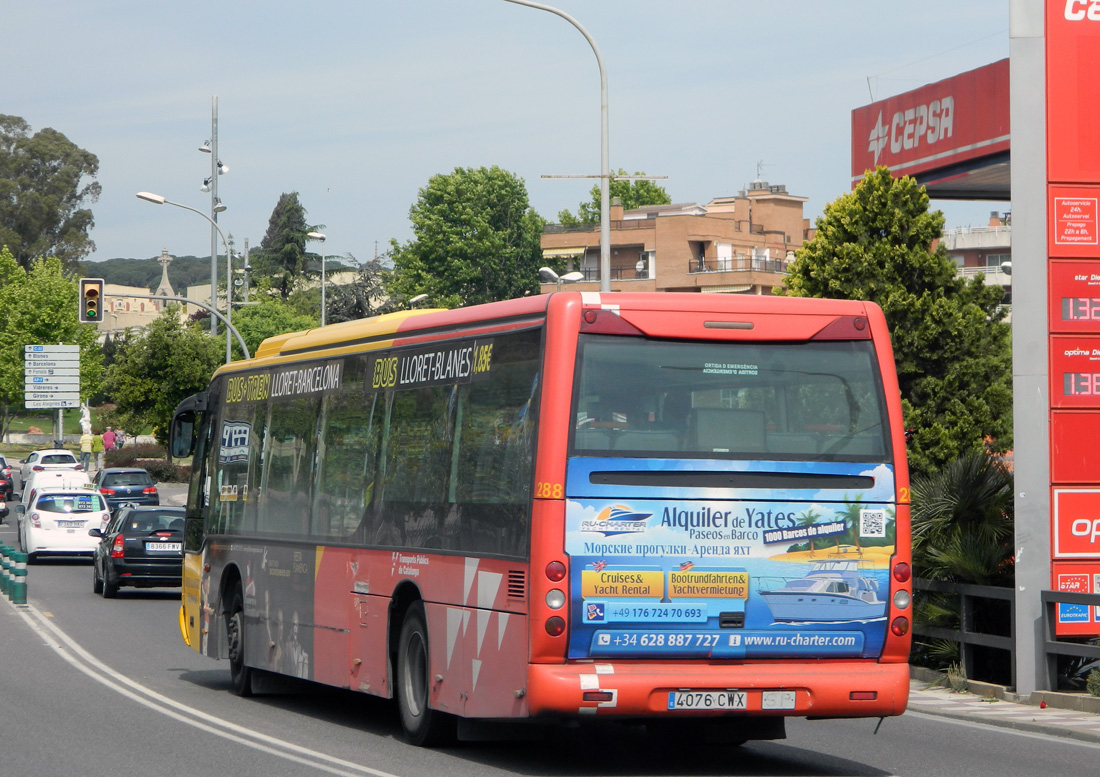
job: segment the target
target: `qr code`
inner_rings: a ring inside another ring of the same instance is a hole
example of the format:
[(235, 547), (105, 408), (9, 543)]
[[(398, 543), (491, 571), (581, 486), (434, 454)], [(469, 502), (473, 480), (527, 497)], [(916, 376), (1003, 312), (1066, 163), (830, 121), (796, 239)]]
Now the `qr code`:
[(862, 509), (860, 512), (860, 537), (883, 538), (886, 536), (886, 519), (885, 510), (881, 509)]

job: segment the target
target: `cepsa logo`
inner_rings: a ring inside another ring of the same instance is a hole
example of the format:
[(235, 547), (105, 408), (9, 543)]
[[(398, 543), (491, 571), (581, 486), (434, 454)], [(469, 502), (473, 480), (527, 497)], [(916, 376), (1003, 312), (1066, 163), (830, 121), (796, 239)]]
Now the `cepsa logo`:
[(1100, 21), (1100, 0), (1067, 0), (1065, 5), (1064, 14), (1065, 19), (1071, 21)]
[(949, 138), (953, 135), (954, 97), (949, 95), (940, 99), (901, 111), (897, 111), (888, 125), (883, 125), (883, 116), (880, 111), (875, 125), (870, 132), (868, 151), (874, 154), (874, 165), (878, 165), (881, 152), (889, 142), (891, 154), (896, 154), (917, 148), (923, 143), (932, 145), (943, 139)]

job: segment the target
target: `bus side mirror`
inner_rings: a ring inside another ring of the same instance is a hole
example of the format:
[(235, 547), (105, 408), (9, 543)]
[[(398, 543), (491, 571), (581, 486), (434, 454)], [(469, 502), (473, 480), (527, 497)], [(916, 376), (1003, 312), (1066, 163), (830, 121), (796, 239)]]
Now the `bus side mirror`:
[(194, 411), (185, 411), (175, 415), (171, 424), (169, 446), (171, 455), (176, 458), (184, 458), (192, 454), (194, 445), (195, 415)]

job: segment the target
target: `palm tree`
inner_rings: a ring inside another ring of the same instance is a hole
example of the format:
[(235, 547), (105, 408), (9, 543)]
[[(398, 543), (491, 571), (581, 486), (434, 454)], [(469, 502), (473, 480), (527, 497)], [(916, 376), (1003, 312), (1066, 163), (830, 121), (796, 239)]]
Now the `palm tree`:
[[(915, 478), (912, 483), (912, 514), (913, 565), (916, 578), (982, 585), (1012, 586), (1014, 582), (1013, 551), (1014, 527), (1012, 474), (999, 459), (983, 450), (962, 455), (941, 471)], [(918, 625), (960, 628), (961, 617), (958, 596), (918, 591), (914, 603), (914, 619)], [(946, 640), (918, 640), (914, 644), (914, 659), (919, 662), (922, 655), (929, 664), (942, 667), (959, 661), (959, 644)], [(998, 602), (975, 613), (977, 628), (988, 633), (1008, 633), (1011, 614)], [(983, 671), (993, 671), (993, 664), (1003, 663), (1004, 656), (994, 650), (983, 664)]]
[(1013, 476), (1001, 461), (984, 451), (966, 453), (940, 471), (913, 480), (912, 487), (912, 531), (914, 567), (918, 577), (984, 585), (1012, 585), (1014, 579), (1012, 562), (1014, 522), (1013, 503)]

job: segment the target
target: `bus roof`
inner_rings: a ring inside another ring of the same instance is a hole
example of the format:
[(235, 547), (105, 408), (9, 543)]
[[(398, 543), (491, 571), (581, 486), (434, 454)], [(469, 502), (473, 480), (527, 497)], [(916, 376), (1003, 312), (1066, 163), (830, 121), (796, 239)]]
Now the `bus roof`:
[[(313, 358), (321, 352), (331, 355), (359, 350), (366, 344), (385, 346), (404, 336), (439, 334), (484, 322), (543, 318), (550, 309), (580, 304), (581, 309), (605, 310), (629, 317), (632, 323), (648, 335), (668, 336), (671, 321), (688, 324), (684, 318), (670, 318), (667, 314), (694, 314), (698, 316), (739, 314), (752, 315), (804, 315), (812, 317), (865, 316), (878, 307), (872, 303), (861, 301), (750, 295), (661, 292), (588, 292), (564, 291), (455, 309), (420, 309), (396, 312), (267, 338), (260, 344), (251, 360), (235, 362), (220, 367), (218, 373), (265, 365), (277, 361)], [(810, 333), (817, 331), (814, 323), (807, 321)], [(653, 328), (651, 323), (658, 320), (669, 322)], [(768, 332), (758, 332), (754, 339), (769, 336)]]

